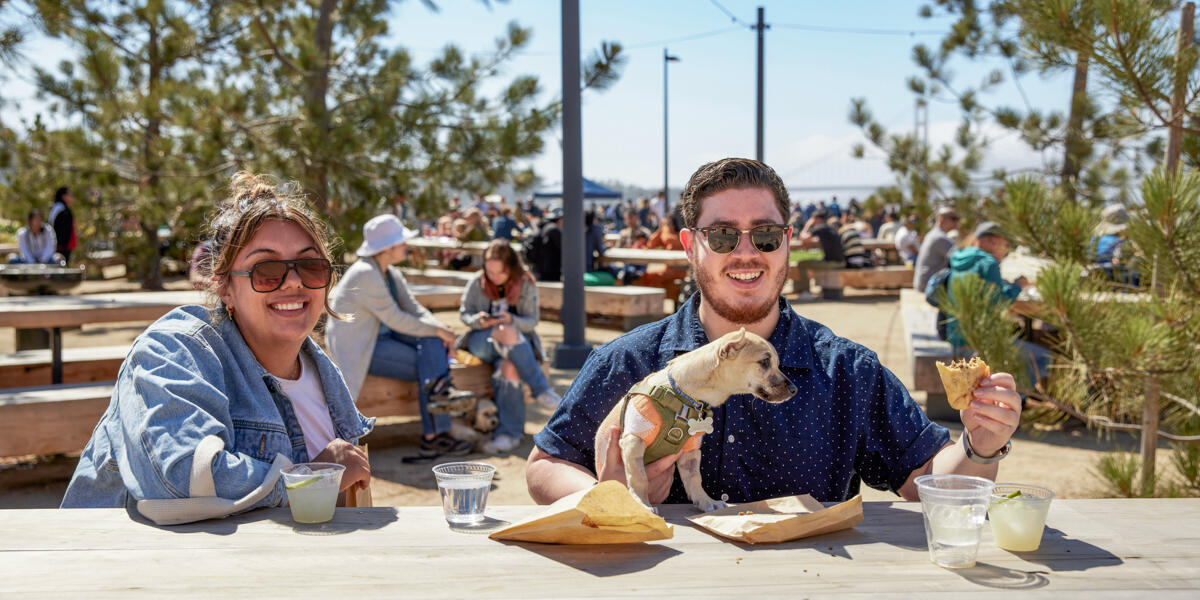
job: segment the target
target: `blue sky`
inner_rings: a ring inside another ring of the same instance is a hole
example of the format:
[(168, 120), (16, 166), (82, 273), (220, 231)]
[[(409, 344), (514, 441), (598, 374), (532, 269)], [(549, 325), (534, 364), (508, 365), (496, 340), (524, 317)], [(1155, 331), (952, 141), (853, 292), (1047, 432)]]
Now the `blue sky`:
[[(670, 64), (670, 185), (679, 188), (699, 164), (726, 156), (753, 156), (755, 113), (755, 32), (737, 24), (711, 0), (581, 0), (581, 47), (585, 56), (604, 39), (623, 43), (628, 60), (622, 79), (606, 93), (586, 92), (583, 109), (583, 160), (585, 177), (655, 187), (662, 186), (663, 46), (682, 61)], [(888, 183), (892, 178), (880, 161), (851, 159), (850, 148), (863, 138), (846, 118), (851, 97), (864, 97), (879, 120), (890, 129), (909, 131), (913, 126), (913, 101), (904, 81), (917, 71), (910, 58), (914, 43), (937, 44), (941, 35), (892, 35), (804, 30), (793, 26), (941, 32), (952, 22), (946, 17), (923, 19), (916, 15), (922, 2), (895, 0), (820, 2), (813, 0), (719, 0), (721, 5), (745, 24), (754, 23), (756, 6), (764, 6), (769, 25), (765, 47), (765, 158), (794, 188)], [(557, 0), (512, 0), (488, 5), (472, 0), (440, 0), (441, 9), (434, 13), (416, 0), (395, 3), (391, 16), (390, 38), (409, 49), (420, 64), (430, 60), (445, 43), (455, 43), (468, 52), (486, 52), (511, 20), (534, 29), (529, 48), (505, 67), (504, 81), (517, 74), (537, 74), (547, 99), (560, 93), (560, 6)], [(1071, 79), (1064, 73), (1045, 79), (1033, 73), (1020, 80), (1033, 107), (1061, 110), (1066, 107)], [(987, 166), (1025, 167), (1040, 163), (1013, 135), (997, 131)], [(539, 175), (549, 183), (562, 179), (558, 131), (549, 134), (545, 152), (532, 162)], [(959, 118), (955, 105), (934, 103), (930, 112), (932, 142), (948, 139)], [(1000, 64), (959, 62), (952, 67), (960, 81), (974, 83)], [(56, 43), (34, 39), (26, 50), (30, 59), (55, 63), (63, 54)], [(23, 100), (20, 114), (29, 115), (38, 108), (26, 83), (10, 80), (6, 97)], [(986, 98), (988, 104), (1024, 105), (1011, 79)], [(4, 119), (12, 124), (14, 110), (9, 106)]]

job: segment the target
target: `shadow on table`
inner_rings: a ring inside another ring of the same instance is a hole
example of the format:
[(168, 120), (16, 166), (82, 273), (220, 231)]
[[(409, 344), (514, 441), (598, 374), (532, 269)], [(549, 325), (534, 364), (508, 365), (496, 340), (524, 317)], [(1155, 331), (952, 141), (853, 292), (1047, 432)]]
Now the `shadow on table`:
[(304, 524), (293, 522), (289, 508), (275, 509), (259, 509), (221, 519), (214, 519), (177, 525), (157, 525), (132, 509), (126, 511), (132, 520), (155, 528), (176, 533), (201, 533), (213, 535), (233, 535), (241, 525), (265, 521), (272, 521), (291, 528), (298, 534), (318, 536), (348, 534), (356, 531), (380, 529), (399, 519), (395, 507), (373, 507), (371, 508), (339, 508), (330, 522), (315, 524)]
[(1112, 566), (1123, 564), (1123, 560), (1110, 552), (1088, 542), (1068, 537), (1060, 530), (1047, 526), (1044, 531), (1041, 545), (1037, 551), (1029, 552), (1012, 552), (1012, 554), (1028, 562), (1042, 564), (1052, 571), (1058, 572), (1071, 571), (1084, 571), (1092, 568)]
[(1049, 581), (1044, 571), (1026, 571), (997, 566), (985, 563), (978, 563), (973, 567), (962, 569), (945, 569), (959, 575), (972, 583), (991, 588), (1014, 590), (1028, 590), (1040, 588), (1048, 585)]
[(598, 577), (608, 577), (650, 570), (663, 561), (681, 554), (681, 551), (658, 544), (643, 543), (574, 545), (546, 544), (500, 540), (502, 544), (520, 547), (554, 561)]

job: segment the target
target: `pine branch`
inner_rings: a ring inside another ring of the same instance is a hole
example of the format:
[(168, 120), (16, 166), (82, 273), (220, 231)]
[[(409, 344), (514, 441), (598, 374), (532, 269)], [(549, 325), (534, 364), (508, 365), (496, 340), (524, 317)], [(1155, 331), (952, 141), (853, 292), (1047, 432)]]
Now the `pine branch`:
[(1170, 393), (1163, 391), (1161, 395), (1173, 401), (1182, 405), (1194, 414), (1200, 417), (1200, 408), (1185, 399)]
[[(1107, 429), (1142, 433), (1144, 428), (1140, 425), (1118, 423), (1106, 417), (1086, 414), (1051, 396), (1037, 391), (1028, 391), (1027, 396), (1043, 404), (1048, 404), (1084, 422)], [(1160, 429), (1157, 433), (1158, 437), (1171, 441), (1181, 443), (1195, 444), (1200, 443), (1200, 435), (1186, 436), (1165, 432)]]

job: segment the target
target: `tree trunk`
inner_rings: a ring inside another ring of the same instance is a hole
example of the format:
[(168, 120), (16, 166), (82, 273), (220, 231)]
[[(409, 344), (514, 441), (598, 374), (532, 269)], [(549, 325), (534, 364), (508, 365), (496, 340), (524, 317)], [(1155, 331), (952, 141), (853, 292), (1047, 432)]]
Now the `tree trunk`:
[[(164, 65), (159, 46), (159, 33), (155, 20), (160, 15), (152, 12), (147, 14), (148, 26), (147, 56), (148, 62), (147, 91), (147, 124), (143, 133), (142, 148), (142, 165), (145, 171), (140, 184), (141, 192), (147, 195), (151, 206), (160, 206), (162, 156), (160, 155), (159, 142), (161, 135), (162, 116), (160, 109), (160, 84)], [(147, 242), (148, 258), (145, 269), (141, 275), (142, 289), (155, 291), (163, 289), (159, 257), (157, 223), (146, 224), (143, 210), (139, 210), (137, 217), (139, 225)]]
[(1061, 185), (1069, 200), (1074, 201), (1076, 197), (1077, 184), (1085, 147), (1085, 141), (1083, 133), (1083, 120), (1088, 107), (1087, 82), (1090, 59), (1090, 54), (1083, 52), (1077, 52), (1072, 95), (1065, 140), (1064, 157), (1061, 179)]
[(309, 149), (309, 164), (306, 169), (305, 182), (305, 191), (309, 196), (318, 212), (331, 217), (335, 216), (330, 213), (329, 198), (328, 165), (324, 157), (325, 148), (321, 145), (326, 141), (330, 126), (330, 116), (327, 105), (327, 99), (332, 37), (337, 0), (322, 0), (319, 10), (318, 20), (314, 42), (321, 62), (306, 77), (308, 87), (306, 99), (312, 130), (317, 135), (313, 140), (317, 145)]
[(1186, 53), (1191, 48), (1194, 31), (1194, 18), (1195, 6), (1194, 2), (1188, 2), (1182, 7), (1177, 42), (1177, 51), (1173, 76), (1173, 85), (1166, 157), (1166, 171), (1173, 176), (1177, 171), (1182, 141), (1182, 129), (1185, 112), (1185, 97), (1187, 90), (1188, 66)]
[(1154, 496), (1156, 463), (1156, 452), (1158, 440), (1160, 405), (1159, 399), (1160, 383), (1155, 376), (1147, 376), (1145, 380), (1145, 394), (1143, 404), (1143, 413), (1141, 439), (1141, 493), (1147, 497)]

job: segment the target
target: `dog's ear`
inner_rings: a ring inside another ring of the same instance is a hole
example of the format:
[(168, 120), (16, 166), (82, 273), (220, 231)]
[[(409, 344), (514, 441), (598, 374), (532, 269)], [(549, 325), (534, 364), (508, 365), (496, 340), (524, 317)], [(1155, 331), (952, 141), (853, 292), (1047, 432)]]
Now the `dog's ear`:
[(717, 354), (721, 360), (726, 360), (736, 356), (746, 345), (746, 332), (745, 328), (740, 328), (739, 331), (729, 334), (726, 337), (722, 342)]

